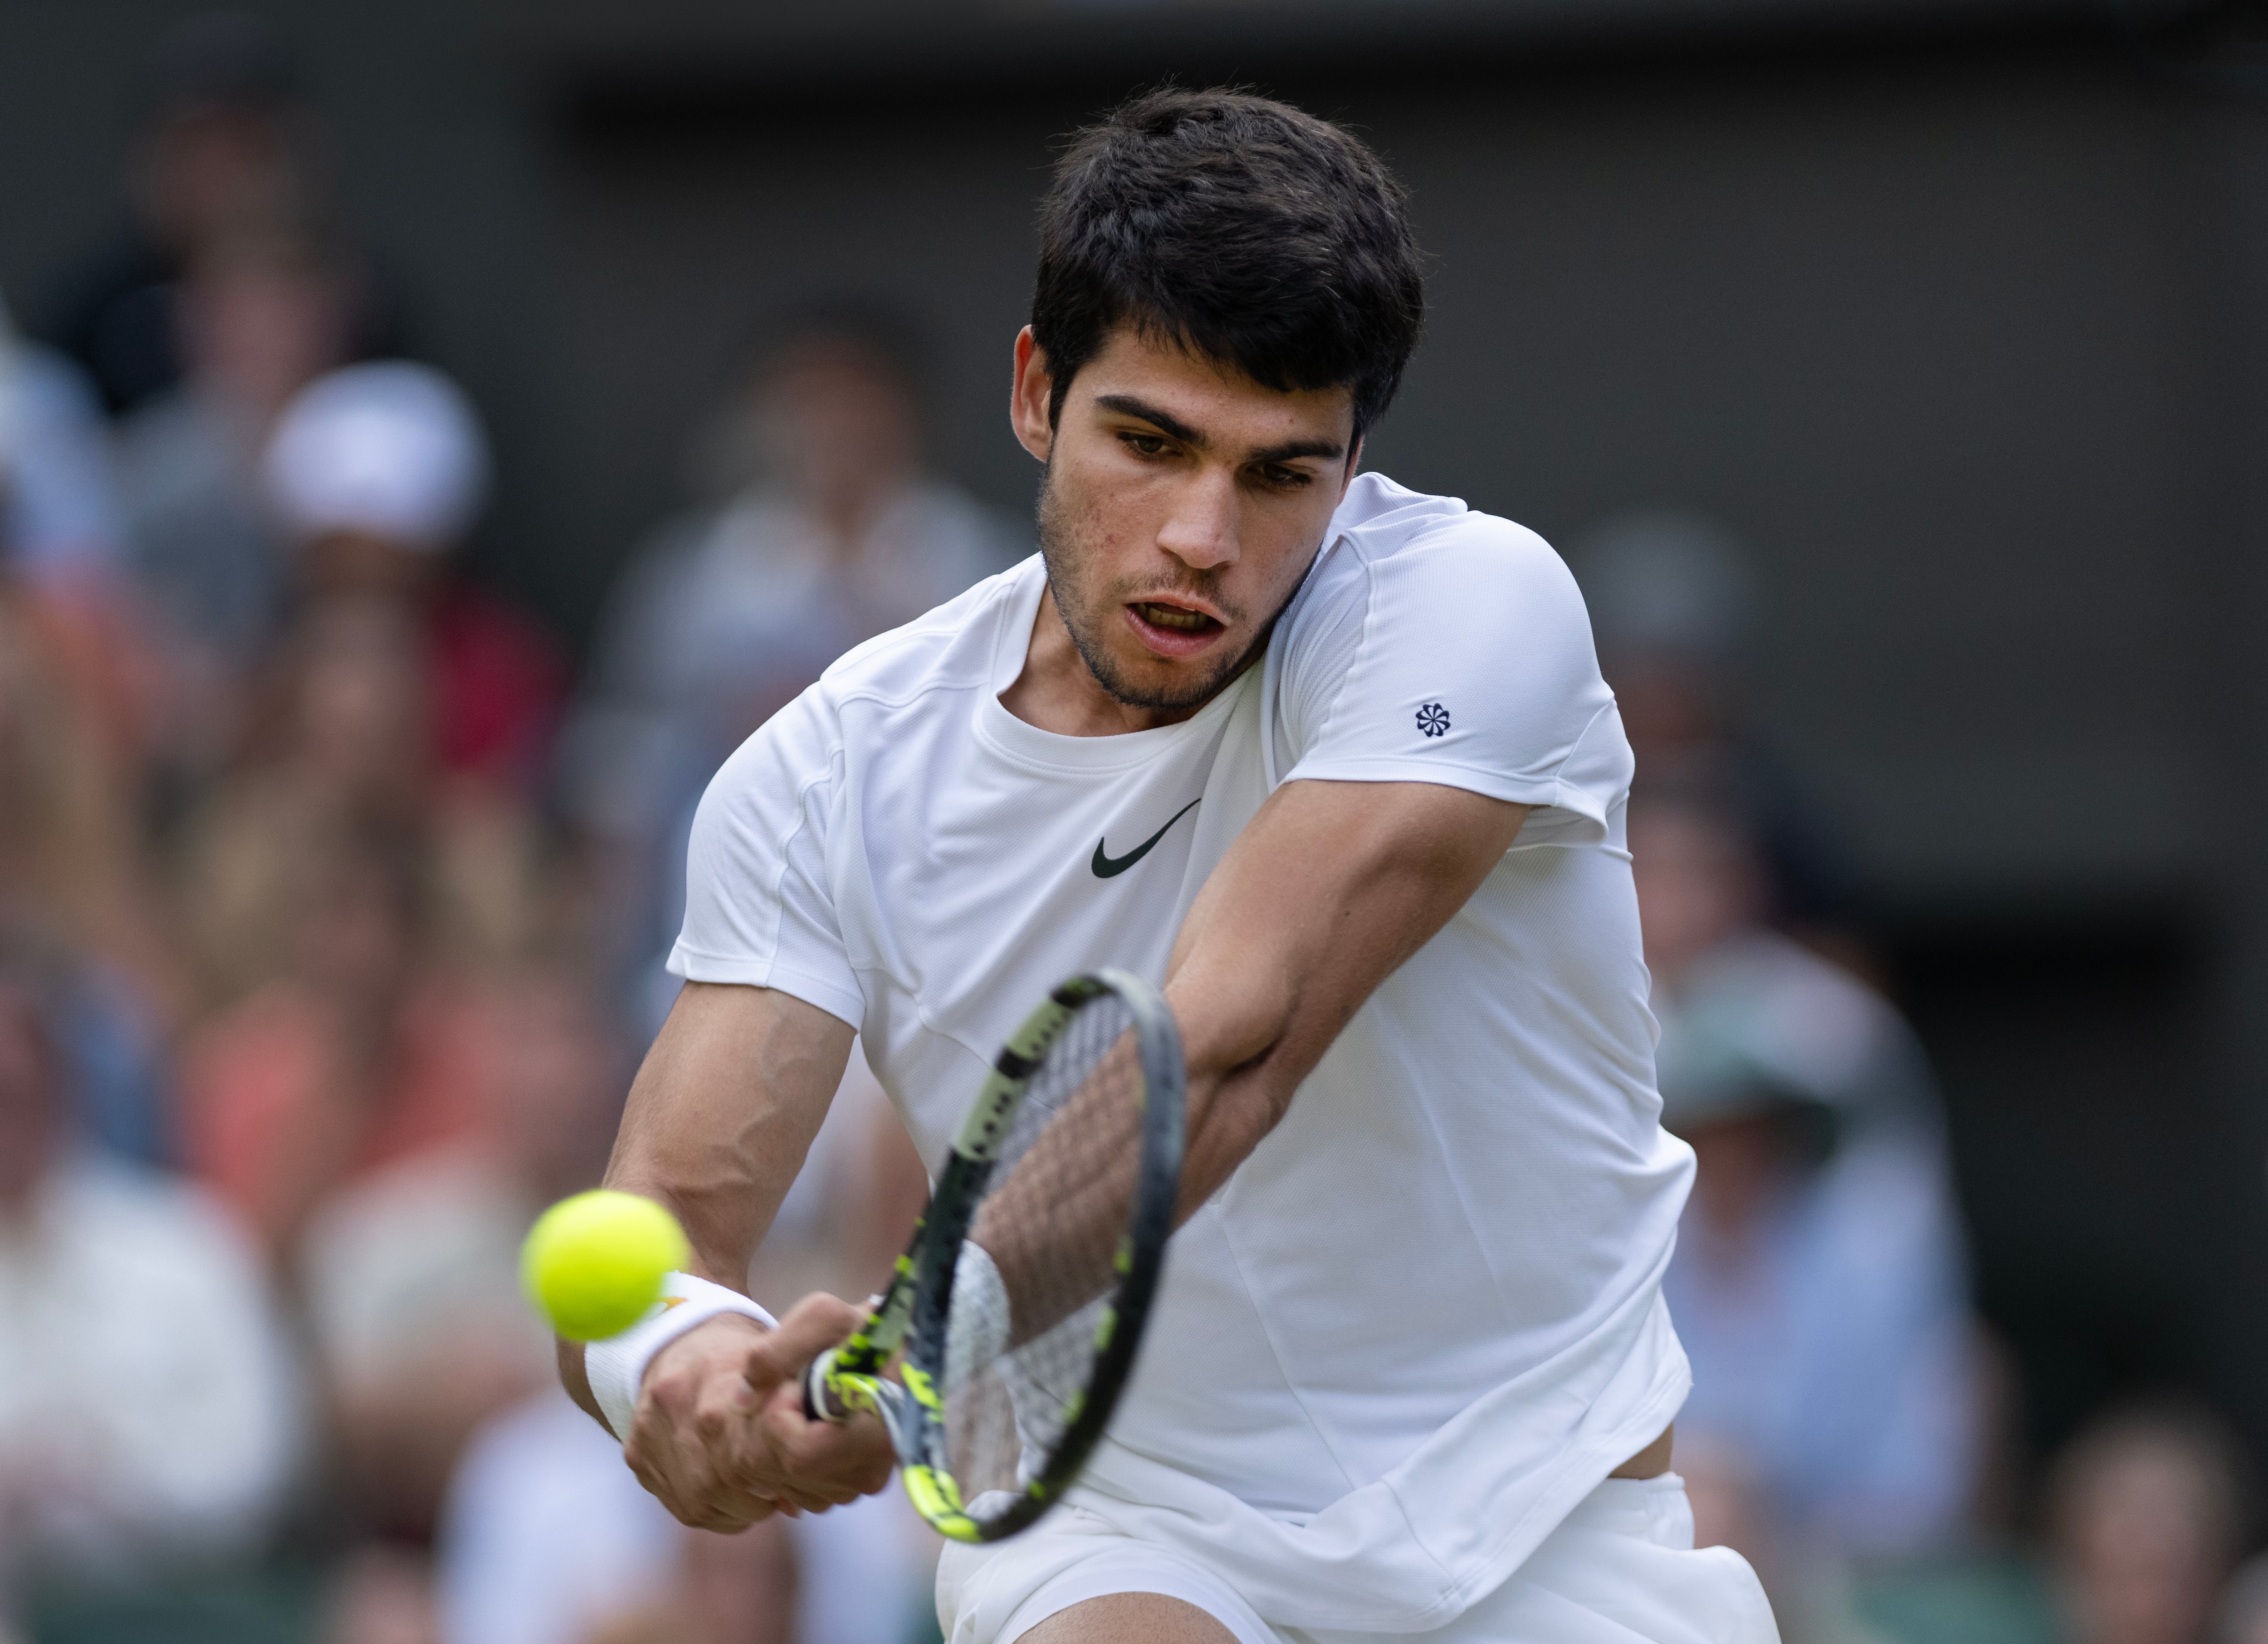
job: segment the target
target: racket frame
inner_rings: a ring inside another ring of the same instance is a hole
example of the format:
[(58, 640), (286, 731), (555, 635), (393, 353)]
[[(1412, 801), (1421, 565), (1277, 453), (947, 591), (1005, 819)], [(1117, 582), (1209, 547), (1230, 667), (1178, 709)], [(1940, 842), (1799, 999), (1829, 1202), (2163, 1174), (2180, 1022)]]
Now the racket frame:
[[(1186, 1066), (1176, 1023), (1156, 987), (1132, 973), (1108, 967), (1065, 980), (1009, 1037), (958, 1133), (931, 1200), (868, 1323), (837, 1347), (819, 1356), (805, 1373), (806, 1415), (838, 1421), (866, 1410), (880, 1418), (900, 1457), (904, 1486), (917, 1512), (945, 1537), (969, 1543), (999, 1540), (1036, 1522), (1076, 1478), (1099, 1440), (1134, 1364), (1170, 1234), (1178, 1193), (1185, 1121)], [(950, 1469), (941, 1376), (955, 1264), (1027, 1086), (1055, 1042), (1080, 1010), (1106, 996), (1116, 996), (1128, 1009), (1141, 1072), (1140, 1161), (1131, 1213), (1113, 1263), (1119, 1278), (1096, 1324), (1098, 1354), (1065, 1428), (1042, 1472), (1024, 1486), (1006, 1511), (980, 1521), (968, 1514)], [(897, 1382), (885, 1376), (890, 1360), (902, 1353)]]

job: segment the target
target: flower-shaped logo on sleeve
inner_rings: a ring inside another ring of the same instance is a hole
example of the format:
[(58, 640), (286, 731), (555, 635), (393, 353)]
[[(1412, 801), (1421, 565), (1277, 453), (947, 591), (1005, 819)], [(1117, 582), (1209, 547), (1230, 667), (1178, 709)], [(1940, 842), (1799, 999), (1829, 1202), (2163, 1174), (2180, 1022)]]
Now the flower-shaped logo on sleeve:
[(1428, 739), (1444, 736), (1450, 727), (1450, 716), (1445, 706), (1439, 702), (1429, 702), (1421, 706), (1416, 716), (1417, 726)]

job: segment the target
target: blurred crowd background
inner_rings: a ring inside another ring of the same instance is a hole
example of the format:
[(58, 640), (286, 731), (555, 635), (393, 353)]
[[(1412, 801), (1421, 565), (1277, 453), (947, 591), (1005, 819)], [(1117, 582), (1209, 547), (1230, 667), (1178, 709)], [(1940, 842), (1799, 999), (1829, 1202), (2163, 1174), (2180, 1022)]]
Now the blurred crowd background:
[[(1049, 139), (1131, 87), (1164, 76), (1250, 81), (1365, 129), (1403, 174), (1436, 268), (1431, 335), (1371, 462), (1544, 530), (1576, 569), (1640, 763), (1630, 826), (1659, 1016), (1665, 1115), (1703, 1159), (1670, 1286), (1697, 1381), (1676, 1446), (1704, 1539), (1739, 1546), (1764, 1574), (1791, 1644), (2264, 1644), (2268, 1295), (2268, 856), (2257, 621), (2267, 610), (2268, 57), (2243, 7), (1990, 4), (1336, 5), (860, 7), (827, 18), (711, 4), (264, 8), (98, 0), (0, 16), (0, 1640), (7, 1644), (908, 1644), (929, 1637), (927, 1534), (894, 1497), (727, 1538), (677, 1528), (562, 1393), (516, 1288), (516, 1244), (538, 1207), (597, 1178), (631, 1068), (666, 1009), (689, 810), (721, 756), (837, 655), (1029, 553), (1033, 473), (1000, 423)], [(876, 1288), (925, 1193), (919, 1164), (858, 1058), (754, 1276), (759, 1296)]]

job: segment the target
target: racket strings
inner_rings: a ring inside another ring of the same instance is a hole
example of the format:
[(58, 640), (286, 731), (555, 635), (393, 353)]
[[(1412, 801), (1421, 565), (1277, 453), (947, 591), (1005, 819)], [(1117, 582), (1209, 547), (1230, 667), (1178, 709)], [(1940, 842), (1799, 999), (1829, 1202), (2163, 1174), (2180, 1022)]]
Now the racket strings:
[(1063, 1031), (1031, 1080), (991, 1174), (990, 1190), (979, 1206), (970, 1235), (998, 1266), (1001, 1287), (989, 1295), (955, 1286), (951, 1308), (1006, 1306), (1006, 1320), (993, 1319), (984, 1339), (1008, 1342), (1008, 1349), (948, 1386), (946, 1396), (946, 1446), (965, 1501), (995, 1489), (1016, 1489), (1037, 1472), (1076, 1419), (1102, 1346), (1096, 1336), (1119, 1276), (1116, 1266), (1140, 1173), (1143, 1073), (1127, 1007), (1113, 995), (1086, 1005)]

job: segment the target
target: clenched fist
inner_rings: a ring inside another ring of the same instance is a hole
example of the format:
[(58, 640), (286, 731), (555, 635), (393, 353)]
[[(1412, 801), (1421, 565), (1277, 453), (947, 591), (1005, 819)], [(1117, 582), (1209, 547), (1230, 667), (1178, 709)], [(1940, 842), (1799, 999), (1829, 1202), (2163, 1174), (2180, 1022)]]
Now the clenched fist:
[(833, 1295), (814, 1293), (797, 1303), (771, 1331), (743, 1315), (725, 1314), (705, 1321), (666, 1346), (648, 1366), (624, 1454), (639, 1480), (681, 1521), (697, 1528), (731, 1533), (777, 1512), (822, 1511), (885, 1487), (896, 1458), (879, 1420), (865, 1413), (843, 1424), (806, 1420), (803, 1411), (800, 1376), (814, 1358), (848, 1338), (865, 1319), (861, 1310)]

